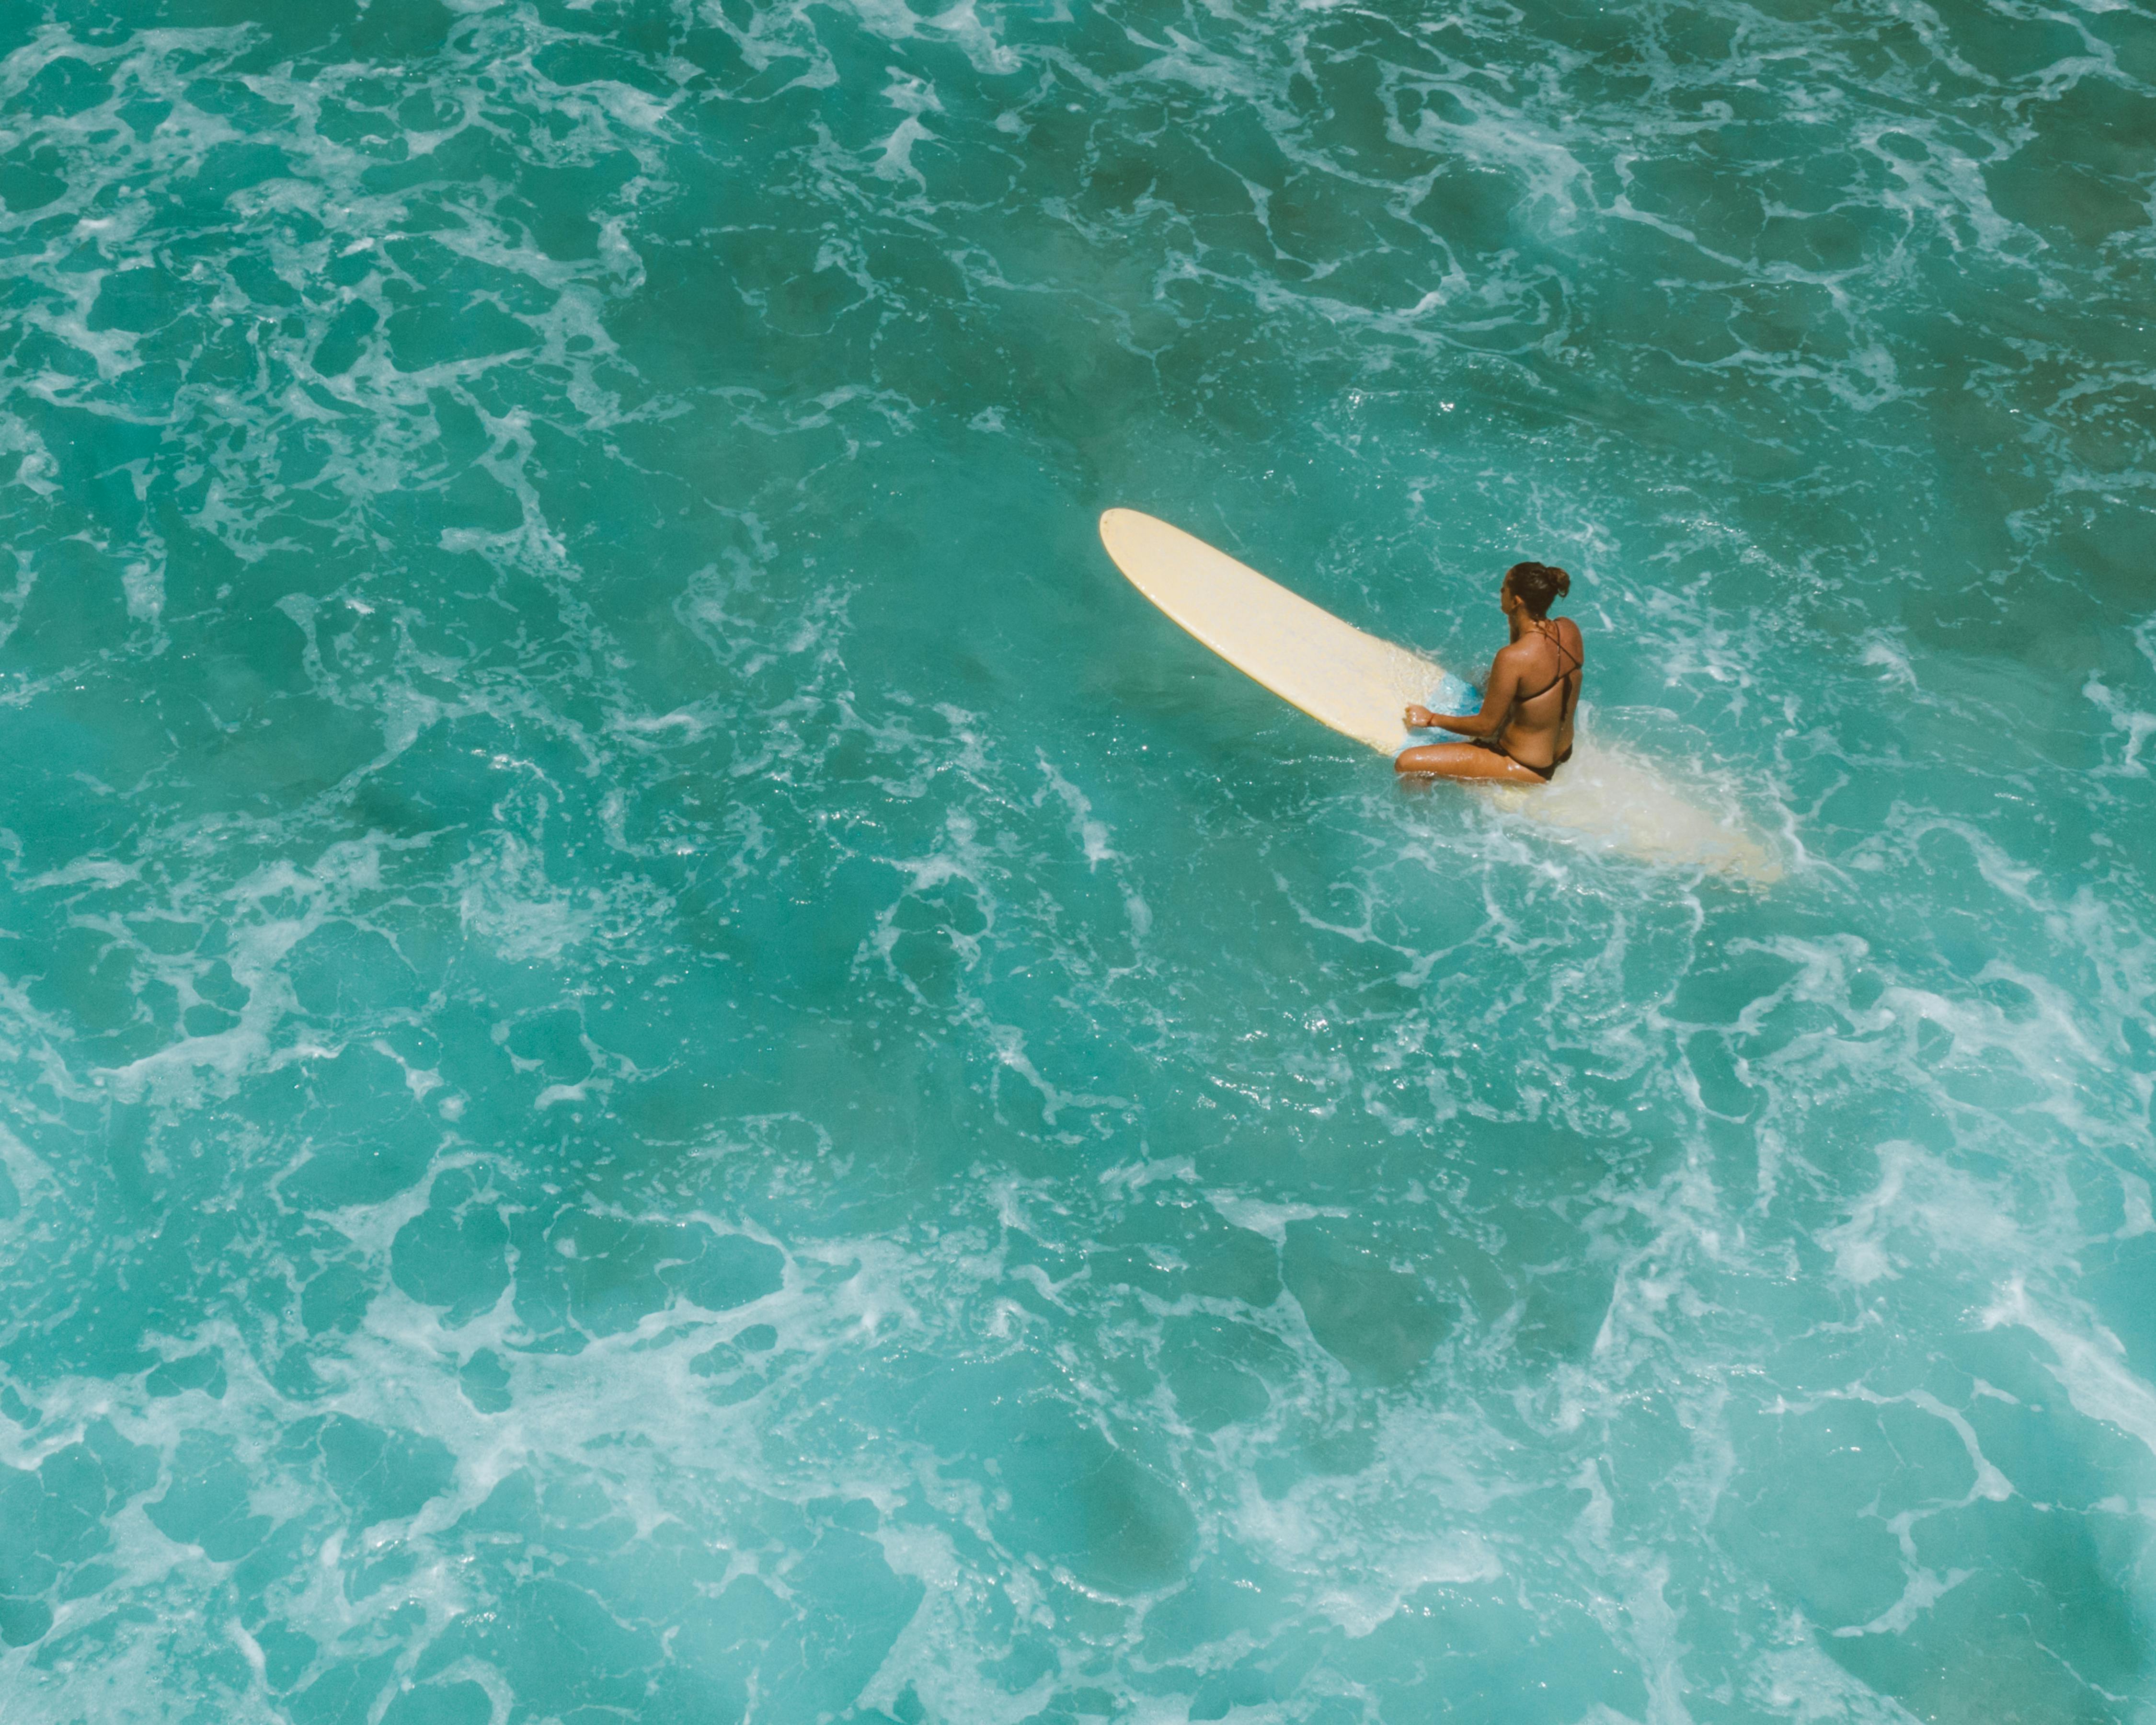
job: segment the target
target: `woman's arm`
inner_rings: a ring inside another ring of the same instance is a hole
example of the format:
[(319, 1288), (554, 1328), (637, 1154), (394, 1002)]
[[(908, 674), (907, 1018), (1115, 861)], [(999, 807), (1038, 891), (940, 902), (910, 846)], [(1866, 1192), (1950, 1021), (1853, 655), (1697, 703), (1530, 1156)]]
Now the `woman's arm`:
[(1518, 678), (1508, 649), (1503, 649), (1493, 660), (1481, 709), (1472, 715), (1440, 715), (1414, 703), (1405, 708), (1404, 722), (1412, 728), (1440, 728), (1454, 734), (1472, 737), (1491, 737), (1502, 729), (1513, 704)]

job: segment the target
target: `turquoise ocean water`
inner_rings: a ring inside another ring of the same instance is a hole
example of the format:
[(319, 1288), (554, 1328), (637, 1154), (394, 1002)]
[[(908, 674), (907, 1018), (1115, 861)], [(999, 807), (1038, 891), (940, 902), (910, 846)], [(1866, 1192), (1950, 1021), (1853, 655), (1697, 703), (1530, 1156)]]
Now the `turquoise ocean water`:
[[(2151, 1204), (2156, 819), (2156, 13), (2117, 0), (1449, 0), (1424, 6), (1250, 0), (14, 0), (0, 28), (0, 1719), (371, 1725), (862, 1721), (2147, 1723), (2156, 1719), (2156, 1219)], [(1587, 726), (1766, 835), (1784, 871), (1767, 887), (1627, 860), (1455, 791), (1416, 792), (1207, 655), (1113, 572), (1093, 526), (1116, 503), (1155, 511), (1473, 677), (1502, 639), (1494, 579), (1518, 557), (1565, 563), (1592, 650)]]

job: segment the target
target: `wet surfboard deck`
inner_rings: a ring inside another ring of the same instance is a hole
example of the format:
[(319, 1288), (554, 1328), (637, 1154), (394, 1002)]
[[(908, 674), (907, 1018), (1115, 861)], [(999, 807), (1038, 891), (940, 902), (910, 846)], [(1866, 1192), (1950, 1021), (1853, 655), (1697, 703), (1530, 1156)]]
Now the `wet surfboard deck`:
[(1118, 508), (1105, 511), (1099, 526), (1105, 547), (1122, 572), (1164, 614), (1228, 662), (1324, 725), (1383, 752), (1395, 754), (1412, 741), (1402, 718), (1406, 704), (1431, 701), (1443, 681), (1443, 669), (1426, 657), (1360, 630), (1224, 552), (1172, 525), (1134, 510)]

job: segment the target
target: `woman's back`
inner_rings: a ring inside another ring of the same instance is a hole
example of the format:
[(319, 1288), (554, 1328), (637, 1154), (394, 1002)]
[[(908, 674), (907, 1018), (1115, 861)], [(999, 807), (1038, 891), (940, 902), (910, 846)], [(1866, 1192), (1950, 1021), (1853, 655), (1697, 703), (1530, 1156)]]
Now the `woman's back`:
[(1537, 620), (1521, 639), (1502, 649), (1500, 657), (1509, 657), (1519, 685), (1507, 723), (1496, 738), (1509, 755), (1527, 765), (1547, 768), (1571, 750), (1578, 694), (1584, 675), (1584, 639), (1570, 619)]

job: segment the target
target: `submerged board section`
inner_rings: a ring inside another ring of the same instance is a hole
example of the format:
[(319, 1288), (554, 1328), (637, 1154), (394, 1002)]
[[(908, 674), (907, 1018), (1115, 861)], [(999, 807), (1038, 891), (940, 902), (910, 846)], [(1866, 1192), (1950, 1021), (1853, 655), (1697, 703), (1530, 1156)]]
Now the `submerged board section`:
[(1501, 810), (1529, 820), (1570, 841), (1666, 866), (1701, 867), (1763, 886), (1779, 880), (1784, 872), (1772, 850), (1754, 834), (1737, 809), (1709, 807), (1707, 787), (1681, 782), (1677, 769), (1625, 743), (1600, 742), (1589, 735), (1584, 714), (1577, 727), (1573, 756), (1548, 786), (1477, 785)]
[[(1122, 572), (1166, 614), (1229, 663), (1326, 726), (1390, 756), (1417, 741), (1441, 740), (1436, 733), (1410, 734), (1402, 719), (1409, 702), (1435, 702), (1450, 678), (1434, 660), (1360, 630), (1194, 536), (1137, 511), (1116, 507), (1104, 512), (1099, 526), (1104, 545)], [(1572, 759), (1548, 787), (1476, 785), (1501, 808), (1578, 841), (1659, 865), (1703, 867), (1764, 883), (1782, 873), (1771, 853), (1737, 815), (1705, 808), (1656, 762), (1629, 747), (1601, 745), (1588, 736), (1583, 712)]]

